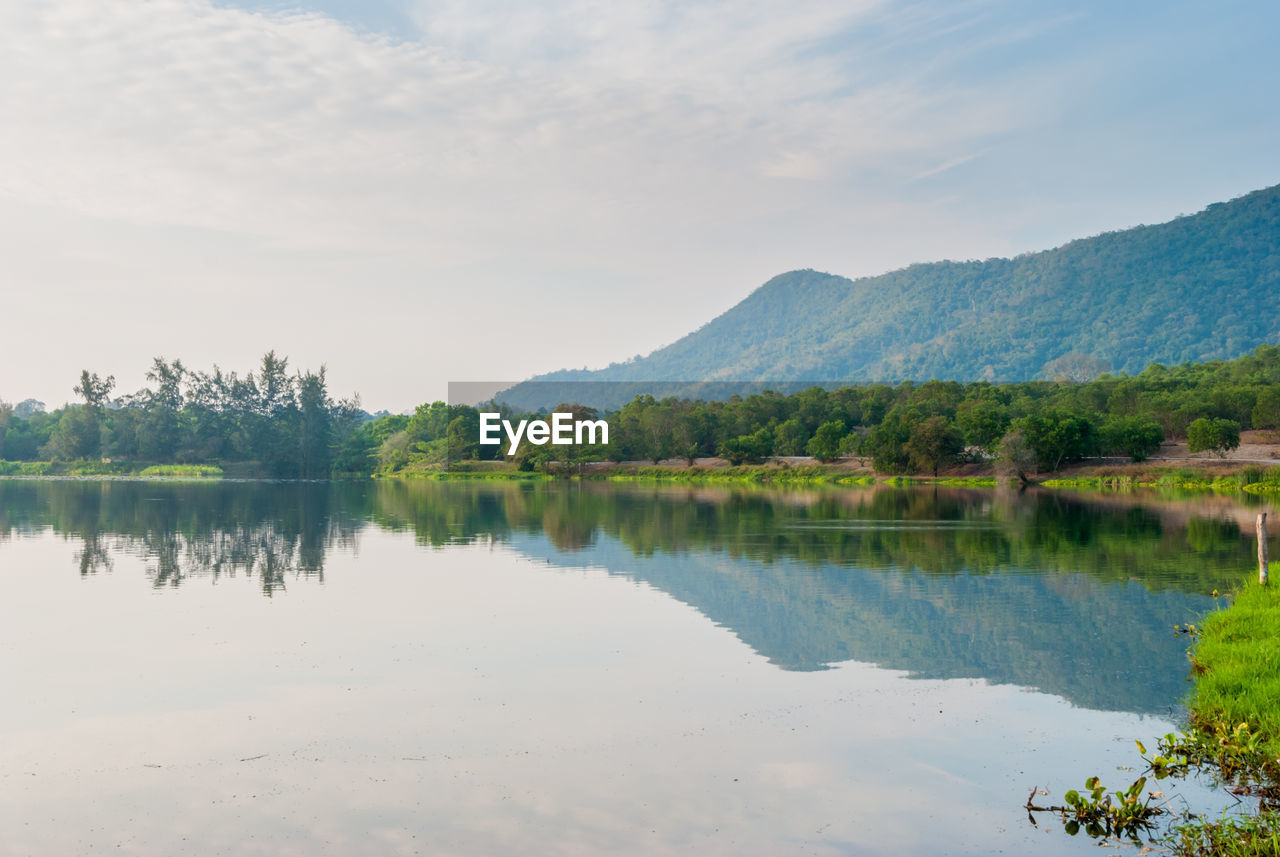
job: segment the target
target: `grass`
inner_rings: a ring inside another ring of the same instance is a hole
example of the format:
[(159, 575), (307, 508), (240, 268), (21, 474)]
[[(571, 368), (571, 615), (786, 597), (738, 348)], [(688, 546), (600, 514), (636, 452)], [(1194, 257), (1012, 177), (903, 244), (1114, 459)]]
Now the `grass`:
[(140, 471), (139, 475), (145, 477), (198, 478), (218, 478), (223, 476), (222, 468), (211, 465), (173, 465), (153, 465), (145, 467)]
[(1132, 475), (1104, 474), (1090, 477), (1069, 477), (1049, 479), (1039, 483), (1045, 487), (1054, 488), (1088, 488), (1127, 489), (1143, 485), (1154, 485), (1156, 482), (1144, 482)]
[(953, 487), (996, 487), (1000, 482), (999, 478), (992, 476), (951, 477), (893, 476), (881, 480), (886, 484), (897, 486), (926, 485), (935, 485)]
[(1165, 841), (1177, 857), (1269, 857), (1280, 854), (1280, 813), (1274, 809), (1280, 786), (1280, 586), (1250, 583), (1237, 593), (1228, 608), (1208, 614), (1199, 625), (1192, 658), (1196, 684), (1190, 701), (1191, 727), (1161, 751), (1174, 754), (1177, 766), (1214, 769), (1224, 782), (1237, 783), (1262, 801), (1257, 812), (1225, 813), (1219, 821), (1201, 818), (1172, 829)]
[[(554, 475), (533, 471), (522, 471), (512, 466), (506, 466), (491, 468), (472, 468), (463, 463), (449, 468), (438, 466), (407, 468), (388, 473), (374, 473), (371, 478), (412, 481), (424, 480), (439, 481), (541, 481), (554, 479)], [(350, 474), (349, 477), (370, 478), (367, 474)]]
[(1264, 811), (1257, 815), (1236, 817), (1225, 816), (1219, 821), (1202, 820), (1195, 823), (1178, 826), (1170, 843), (1174, 854), (1180, 857), (1274, 857), (1280, 853), (1280, 813)]
[(724, 467), (708, 467), (695, 465), (690, 467), (653, 466), (639, 466), (631, 470), (609, 473), (606, 478), (610, 481), (653, 481), (698, 483), (813, 484), (836, 483), (848, 472), (819, 465), (787, 466), (765, 465), (743, 465)]
[(35, 461), (10, 461), (0, 460), (0, 476), (34, 477), (51, 475), (51, 463)]
[(1159, 467), (1137, 466), (1126, 468), (1108, 468), (1086, 475), (1049, 478), (1039, 484), (1049, 488), (1083, 488), (1117, 490), (1125, 490), (1142, 487), (1193, 492), (1246, 493), (1260, 494), (1280, 492), (1280, 467), (1249, 464), (1233, 473), (1219, 474), (1193, 467)]
[(60, 461), (0, 461), (0, 477), (128, 477), (135, 476), (153, 478), (217, 478), (223, 475), (222, 468), (212, 465), (150, 465), (143, 463), (120, 461), (96, 461), (92, 460), (64, 462)]
[[(1225, 810), (1220, 818), (1194, 817), (1165, 831), (1152, 840), (1177, 857), (1275, 857), (1280, 854), (1280, 586), (1261, 586), (1252, 581), (1235, 595), (1229, 607), (1209, 613), (1197, 626), (1190, 626), (1197, 639), (1192, 658), (1195, 687), (1190, 698), (1190, 725), (1184, 732), (1167, 734), (1150, 757), (1140, 741), (1137, 746), (1155, 779), (1193, 774), (1208, 774), (1235, 793), (1251, 798)], [(1062, 811), (1066, 832), (1074, 835), (1081, 821), (1092, 822), (1089, 835), (1115, 837), (1151, 827), (1144, 815), (1132, 826), (1123, 817), (1111, 818), (1112, 811), (1129, 805), (1128, 793), (1117, 793), (1122, 803), (1103, 808), (1099, 803), (1103, 790), (1093, 777), (1085, 786), (1093, 790), (1089, 799), (1072, 790), (1065, 798), (1068, 807), (1050, 808)], [(1140, 794), (1145, 777), (1130, 788)]]
[(1195, 725), (1204, 728), (1248, 724), (1248, 731), (1259, 736), (1259, 747), (1273, 776), (1280, 773), (1280, 585), (1263, 587), (1251, 582), (1236, 595), (1229, 608), (1209, 614), (1201, 623), (1193, 658), (1197, 675), (1191, 710)]

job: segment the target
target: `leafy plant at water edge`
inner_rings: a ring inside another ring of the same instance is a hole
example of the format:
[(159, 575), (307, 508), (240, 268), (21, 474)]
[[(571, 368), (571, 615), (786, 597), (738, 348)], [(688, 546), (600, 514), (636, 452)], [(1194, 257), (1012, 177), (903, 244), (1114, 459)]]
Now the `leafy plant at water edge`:
[(1096, 775), (1085, 780), (1085, 793), (1072, 789), (1064, 795), (1065, 806), (1038, 807), (1033, 805), (1034, 789), (1026, 805), (1028, 812), (1051, 811), (1061, 815), (1065, 832), (1073, 836), (1078, 834), (1082, 827), (1088, 836), (1097, 838), (1106, 837), (1126, 837), (1136, 840), (1141, 832), (1149, 831), (1154, 825), (1153, 819), (1165, 812), (1162, 808), (1150, 806), (1150, 796), (1143, 795), (1147, 777), (1140, 777), (1126, 789), (1109, 793)]
[(1152, 827), (1151, 818), (1162, 813), (1161, 809), (1149, 806), (1149, 799), (1143, 799), (1142, 791), (1146, 783), (1146, 777), (1141, 777), (1132, 783), (1128, 789), (1108, 794), (1097, 776), (1085, 780), (1086, 796), (1075, 790), (1069, 790), (1064, 797), (1072, 817), (1065, 822), (1064, 829), (1071, 835), (1075, 835), (1083, 824), (1088, 835), (1096, 837), (1103, 836), (1127, 836), (1135, 839), (1138, 833)]
[(1266, 771), (1267, 765), (1263, 734), (1245, 722), (1233, 726), (1220, 722), (1199, 725), (1183, 733), (1169, 733), (1159, 740), (1156, 753), (1148, 758), (1143, 743), (1135, 742), (1156, 779), (1183, 776), (1191, 769), (1213, 768), (1225, 782), (1235, 784), (1243, 793), (1264, 794), (1275, 787), (1267, 785)]

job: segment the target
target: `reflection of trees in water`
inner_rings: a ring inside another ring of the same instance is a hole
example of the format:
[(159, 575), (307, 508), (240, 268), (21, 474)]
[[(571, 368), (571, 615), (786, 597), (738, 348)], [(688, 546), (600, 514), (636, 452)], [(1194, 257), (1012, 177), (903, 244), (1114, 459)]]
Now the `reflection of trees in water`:
[(502, 540), (514, 532), (545, 533), (559, 550), (571, 552), (592, 546), (600, 532), (625, 543), (637, 557), (708, 550), (765, 563), (796, 559), (810, 565), (916, 569), (929, 574), (958, 575), (1031, 568), (1083, 573), (1107, 581), (1141, 580), (1146, 587), (1204, 591), (1227, 584), (1224, 570), (1247, 561), (1248, 546), (1231, 523), (1194, 517), (1186, 527), (1170, 526), (1160, 515), (1140, 505), (1117, 509), (1061, 493), (877, 487), (868, 489), (772, 491), (670, 486), (632, 486), (601, 483), (559, 484), (388, 482), (376, 484), (372, 518), (386, 529), (413, 531), (421, 544), (440, 545), (490, 537)]
[(1121, 509), (1060, 493), (1019, 494), (1011, 491), (869, 489), (770, 491), (702, 486), (631, 486), (601, 483), (457, 483), (390, 481), (371, 483), (272, 483), (40, 482), (0, 481), (0, 537), (17, 530), (49, 527), (83, 542), (76, 560), (83, 575), (111, 569), (115, 553), (142, 555), (157, 586), (177, 585), (189, 576), (258, 576), (266, 593), (279, 588), (292, 576), (322, 579), (326, 552), (353, 542), (360, 526), (369, 519), (385, 530), (412, 532), (420, 545), (437, 546), (483, 539), (507, 540), (514, 533), (544, 533), (558, 550), (569, 553), (592, 547), (601, 533), (622, 542), (638, 557), (706, 551), (769, 563), (792, 559), (817, 567), (909, 568), (940, 576), (1035, 568), (1078, 572), (1109, 581), (1141, 580), (1146, 587), (1203, 591), (1226, 584), (1219, 570), (1247, 562), (1248, 546), (1230, 523), (1194, 517), (1181, 528), (1140, 504)]
[(102, 534), (97, 532), (88, 532), (83, 534), (84, 543), (80, 550), (75, 554), (81, 576), (85, 576), (103, 571), (111, 571), (113, 564), (109, 547)]
[(327, 550), (354, 546), (361, 519), (361, 491), (342, 485), (290, 483), (231, 483), (195, 484), (140, 482), (11, 482), (0, 484), (0, 535), (47, 528), (82, 541), (75, 557), (82, 575), (112, 570), (114, 555), (125, 554), (141, 557), (155, 586), (176, 586), (191, 577), (256, 577), (266, 595), (283, 588), (290, 578), (306, 577), (322, 580)]
[(1056, 692), (1079, 706), (1162, 713), (1184, 692), (1185, 655), (1169, 628), (1209, 603), (1200, 594), (1237, 578), (1250, 561), (1251, 546), (1233, 522), (1192, 517), (1183, 527), (1143, 506), (1092, 503), (1066, 494), (884, 488), (786, 491), (643, 485), (391, 482), (339, 484), (0, 483), (0, 535), (50, 528), (82, 543), (75, 557), (82, 575), (109, 570), (119, 554), (141, 557), (155, 587), (174, 587), (193, 578), (251, 577), (268, 596), (296, 579), (322, 581), (327, 551), (354, 546), (358, 529), (369, 521), (386, 530), (410, 533), (425, 547), (495, 540), (555, 565), (590, 564), (651, 586), (694, 608), (782, 668), (807, 671), (852, 659), (937, 678), (978, 677)]
[(312, 576), (323, 582), (324, 549), (307, 548), (302, 534), (282, 532), (269, 522), (230, 530), (220, 530), (192, 538), (176, 532), (151, 533), (139, 540), (127, 542), (124, 549), (148, 560), (148, 572), (155, 586), (177, 586), (189, 576), (234, 577), (240, 574), (250, 578), (256, 574), (265, 594), (284, 588), (287, 577)]
[(974, 677), (1046, 690), (1089, 708), (1166, 714), (1185, 690), (1185, 654), (1169, 628), (1209, 605), (1202, 593), (1238, 577), (1251, 549), (1233, 523), (1203, 519), (1179, 528), (1141, 505), (1115, 509), (1065, 494), (953, 489), (763, 490), (663, 486), (389, 483), (376, 486), (375, 518), (388, 527), (413, 530), (425, 544), (461, 542), (491, 534), (531, 557), (564, 567), (585, 563), (651, 586), (692, 607), (783, 669), (812, 670), (853, 659), (932, 678)]

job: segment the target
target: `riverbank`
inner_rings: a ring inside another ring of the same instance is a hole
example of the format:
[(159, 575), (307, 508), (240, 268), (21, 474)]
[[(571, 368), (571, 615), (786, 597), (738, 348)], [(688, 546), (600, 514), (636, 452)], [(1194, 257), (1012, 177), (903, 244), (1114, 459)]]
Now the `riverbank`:
[(1211, 770), (1235, 795), (1248, 796), (1257, 802), (1255, 811), (1229, 811), (1220, 818), (1199, 817), (1175, 828), (1168, 842), (1177, 857), (1272, 857), (1280, 852), (1280, 723), (1280, 588), (1250, 583), (1236, 594), (1227, 608), (1209, 613), (1195, 630), (1196, 643), (1191, 652), (1195, 685), (1189, 702), (1190, 724), (1184, 735), (1166, 738), (1153, 765), (1183, 766), (1195, 771)]
[(219, 478), (225, 475), (221, 467), (210, 465), (155, 464), (140, 462), (82, 461), (10, 461), (0, 460), (0, 477), (31, 478), (65, 477), (84, 478), (161, 478), (198, 479)]
[[(371, 478), (457, 480), (536, 480), (562, 478), (589, 480), (709, 483), (868, 485), (874, 484), (991, 487), (1007, 482), (1017, 485), (1017, 480), (1000, 475), (992, 460), (964, 461), (928, 474), (889, 475), (876, 473), (869, 459), (852, 457), (824, 463), (806, 456), (771, 458), (763, 463), (734, 465), (720, 458), (674, 459), (657, 462), (623, 461), (592, 461), (566, 465), (551, 464), (546, 470), (523, 470), (510, 461), (462, 461), (446, 466), (408, 467), (388, 473), (339, 473), (334, 478)], [(1033, 474), (1030, 482), (1052, 489), (1080, 488), (1124, 491), (1135, 487), (1225, 493), (1280, 494), (1280, 461), (1225, 458), (1171, 458), (1156, 458), (1140, 463), (1111, 459), (1094, 459), (1077, 463), (1054, 473)], [(256, 462), (239, 462), (223, 465), (185, 465), (119, 461), (0, 461), (0, 477), (145, 478), (268, 478)], [(1260, 454), (1258, 443), (1249, 447), (1249, 454)], [(1167, 452), (1178, 453), (1176, 443)]]
[(1272, 780), (1280, 783), (1280, 586), (1251, 583), (1234, 596), (1226, 609), (1212, 612), (1200, 623), (1192, 656), (1195, 675), (1195, 687), (1190, 706), (1193, 725), (1213, 735), (1246, 724)]
[[(571, 478), (588, 480), (711, 483), (736, 482), (764, 484), (929, 485), (990, 487), (1007, 482), (1017, 484), (1016, 479), (999, 475), (993, 462), (966, 462), (938, 470), (938, 474), (889, 475), (877, 473), (866, 458), (847, 458), (825, 464), (808, 457), (778, 457), (759, 464), (734, 465), (720, 458), (697, 458), (692, 464), (682, 459), (648, 462), (594, 461), (543, 471), (523, 471), (504, 461), (463, 461), (447, 467), (409, 468), (386, 474), (376, 474), (375, 478), (486, 479)], [(1243, 492), (1260, 494), (1280, 492), (1280, 463), (1270, 466), (1214, 458), (1174, 464), (1117, 462), (1112, 460), (1084, 462), (1052, 474), (1033, 474), (1030, 482), (1050, 488), (1125, 489), (1134, 488), (1164, 488), (1196, 491)]]

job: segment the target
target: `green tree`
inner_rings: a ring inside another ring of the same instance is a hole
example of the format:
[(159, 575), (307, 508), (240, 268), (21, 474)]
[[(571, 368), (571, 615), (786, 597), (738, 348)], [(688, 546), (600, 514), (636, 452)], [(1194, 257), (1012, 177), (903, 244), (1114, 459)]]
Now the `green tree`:
[(642, 422), (645, 413), (658, 404), (652, 395), (637, 395), (633, 400), (622, 407), (611, 425), (611, 445), (615, 448), (613, 453), (617, 460), (661, 460), (662, 451), (653, 449), (650, 442), (655, 424), (652, 418), (647, 425)]
[(1009, 422), (1008, 410), (1003, 405), (985, 398), (965, 400), (957, 408), (955, 425), (966, 443), (992, 453), (1007, 430)]
[(671, 406), (666, 401), (649, 405), (640, 416), (640, 427), (645, 458), (650, 460), (655, 464), (682, 451), (677, 449), (673, 435), (676, 423)]
[[(136, 439), (134, 447), (144, 458), (160, 461), (172, 461), (181, 442), (180, 414), (184, 405), (182, 385), (186, 377), (186, 369), (178, 359), (169, 364), (163, 357), (155, 357), (146, 378), (157, 386), (153, 389), (144, 390), (139, 396), (142, 406), (142, 420), (136, 420), (133, 433)], [(116, 440), (125, 455), (130, 454), (124, 437)]]
[(718, 455), (736, 465), (747, 463), (760, 463), (771, 454), (772, 446), (772, 436), (767, 428), (762, 427), (754, 433), (729, 439), (723, 442), (718, 450)]
[(297, 376), (298, 430), (297, 436), (299, 469), (299, 476), (309, 479), (328, 477), (331, 465), (331, 445), (333, 441), (333, 406), (328, 396), (325, 376), (326, 368), (322, 365), (318, 373), (306, 372)]
[(822, 424), (818, 427), (806, 448), (808, 453), (821, 462), (831, 462), (836, 460), (841, 456), (842, 442), (846, 435), (846, 429), (840, 421), (830, 421)]
[(288, 373), (288, 358), (277, 358), (275, 351), (269, 351), (262, 359), (256, 381), (252, 375), (247, 378), (242, 393), (251, 398), (251, 412), (246, 415), (250, 430), (252, 452), (272, 476), (282, 477), (297, 475), (300, 469), (298, 434), (299, 416), (294, 377)]
[(1257, 396), (1252, 415), (1252, 426), (1257, 429), (1280, 429), (1280, 386), (1274, 385), (1269, 385), (1257, 391)]
[(691, 467), (697, 457), (710, 454), (715, 448), (715, 415), (702, 403), (691, 404), (687, 402), (681, 402), (675, 414), (675, 425), (673, 433), (674, 452), (685, 460)]
[(80, 381), (72, 390), (84, 398), (86, 407), (100, 410), (107, 402), (109, 395), (115, 384), (114, 375), (103, 379), (95, 373), (91, 373), (87, 370), (82, 370)]
[(446, 430), (446, 440), (449, 462), (471, 459), (476, 459), (479, 445), (479, 419), (477, 410), (458, 414), (450, 422)]
[(1188, 448), (1191, 453), (1210, 451), (1221, 457), (1225, 457), (1227, 452), (1238, 447), (1240, 443), (1240, 424), (1234, 420), (1202, 417), (1192, 422), (1188, 427)]
[(880, 473), (897, 474), (906, 473), (910, 467), (910, 457), (907, 449), (911, 428), (918, 418), (914, 412), (896, 407), (888, 413), (883, 421), (869, 432), (863, 443), (863, 453), (870, 456), (875, 470)]
[(0, 398), (0, 460), (4, 460), (4, 445), (5, 437), (13, 411), (13, 406)]
[(449, 425), (456, 415), (444, 401), (438, 401), (417, 406), (414, 415), (410, 418), (406, 429), (411, 443), (419, 445), (422, 450), (428, 442), (445, 437)]
[(42, 455), (51, 459), (72, 460), (98, 458), (101, 447), (100, 427), (97, 412), (84, 405), (73, 405), (62, 410), (51, 434), (49, 441), (41, 450)]
[(96, 458), (100, 456), (103, 415), (103, 408), (116, 381), (112, 375), (104, 379), (95, 374), (83, 369), (79, 383), (72, 390), (84, 399), (84, 405), (67, 407), (59, 418), (48, 443), (42, 452), (52, 458), (69, 459), (85, 459)]
[(1029, 474), (1034, 470), (1036, 463), (1035, 453), (1027, 442), (1021, 429), (1013, 429), (1002, 438), (997, 447), (996, 469), (1001, 475), (1016, 476), (1024, 486), (1030, 482)]
[(931, 416), (910, 426), (906, 448), (910, 465), (913, 470), (931, 470), (936, 479), (940, 467), (956, 461), (963, 449), (961, 438), (950, 422), (942, 416)]
[(809, 439), (808, 433), (799, 419), (794, 417), (779, 424), (774, 431), (774, 449), (777, 455), (786, 456), (798, 456), (804, 454), (806, 444)]
[(1094, 453), (1096, 449), (1096, 430), (1092, 421), (1086, 417), (1057, 411), (1049, 411), (1041, 415), (1034, 415), (1015, 420), (1012, 425), (1020, 430), (1026, 442), (1034, 452), (1039, 467), (1043, 470), (1057, 471), (1062, 463), (1078, 460)]
[(1149, 417), (1143, 416), (1110, 416), (1104, 422), (1100, 432), (1103, 448), (1110, 452), (1123, 452), (1135, 462), (1144, 461), (1159, 449), (1164, 439), (1164, 433), (1159, 423)]

